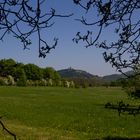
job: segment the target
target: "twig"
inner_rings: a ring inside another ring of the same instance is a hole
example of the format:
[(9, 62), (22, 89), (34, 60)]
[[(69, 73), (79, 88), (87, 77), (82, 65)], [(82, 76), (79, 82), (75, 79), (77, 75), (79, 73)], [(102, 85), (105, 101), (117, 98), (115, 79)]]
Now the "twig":
[(14, 140), (18, 140), (17, 139), (16, 135), (6, 128), (3, 122), (0, 120), (0, 124), (2, 127), (4, 131), (5, 131), (12, 136), (13, 136)]

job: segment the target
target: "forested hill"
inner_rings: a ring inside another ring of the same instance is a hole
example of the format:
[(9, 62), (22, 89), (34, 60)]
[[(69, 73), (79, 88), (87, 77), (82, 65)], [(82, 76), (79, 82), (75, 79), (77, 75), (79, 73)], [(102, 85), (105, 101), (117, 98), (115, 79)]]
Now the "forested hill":
[(102, 77), (102, 80), (109, 82), (111, 81), (115, 81), (122, 78), (125, 78), (125, 76), (121, 74), (111, 74), (113, 75), (109, 75)]
[(93, 75), (85, 71), (81, 70), (74, 69), (72, 68), (67, 68), (69, 69), (65, 69), (57, 71), (61, 76), (61, 77), (66, 78), (78, 78), (91, 79), (99, 76)]
[(67, 68), (69, 69), (65, 69), (57, 71), (60, 75), (62, 78), (76, 78), (91, 79), (96, 78), (96, 80), (102, 80), (106, 82), (116, 81), (117, 80), (123, 78), (125, 78), (125, 76), (121, 74), (114, 74), (101, 77), (97, 75), (94, 75), (82, 70), (72, 69), (74, 68)]

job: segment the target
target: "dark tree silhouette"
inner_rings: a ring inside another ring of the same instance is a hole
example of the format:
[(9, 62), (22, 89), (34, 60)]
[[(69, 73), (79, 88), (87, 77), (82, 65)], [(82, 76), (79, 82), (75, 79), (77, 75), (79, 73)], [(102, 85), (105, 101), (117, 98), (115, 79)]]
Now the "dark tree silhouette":
[(56, 10), (52, 8), (48, 12), (44, 12), (42, 9), (42, 6), (48, 1), (44, 0), (36, 0), (31, 3), (33, 1), (27, 0), (1, 0), (0, 3), (0, 29), (1, 31), (0, 36), (0, 40), (3, 40), (7, 33), (11, 33), (11, 34), (22, 42), (24, 46), (24, 49), (28, 49), (30, 44), (32, 43), (31, 36), (32, 34), (36, 33), (38, 37), (39, 55), (39, 57), (43, 57), (45, 58), (47, 53), (49, 53), (51, 49), (53, 49), (56, 47), (58, 40), (57, 38), (54, 38), (54, 43), (53, 45), (49, 45), (46, 40), (45, 38), (44, 40), (41, 34), (41, 29), (47, 29), (53, 25), (54, 24), (53, 19), (57, 17), (68, 17), (72, 15), (73, 14), (65, 15), (57, 14)]
[[(73, 40), (74, 42), (79, 43), (79, 41), (82, 41), (86, 43), (86, 47), (94, 46), (105, 49), (104, 53), (103, 54), (105, 61), (110, 63), (117, 68), (117, 70), (123, 73), (123, 69), (128, 68), (135, 69), (140, 62), (140, 15), (138, 18), (138, 13), (140, 13), (140, 0), (90, 0), (86, 1), (82, 0), (73, 0), (73, 2), (85, 10), (86, 13), (92, 13), (89, 15), (94, 15), (93, 19), (86, 14), (79, 19), (77, 20), (87, 26), (97, 26), (99, 30), (97, 35), (94, 37), (92, 33), (94, 31), (87, 31), (87, 35), (82, 35), (81, 32), (78, 32)], [(114, 42), (108, 42), (108, 39), (107, 41), (99, 42), (99, 39), (103, 30), (109, 26), (113, 25), (115, 32), (118, 36), (116, 41)]]
[[(3, 120), (0, 120), (0, 124), (2, 127), (3, 131), (7, 132), (9, 135), (13, 136), (14, 140), (17, 140), (17, 137), (14, 133), (7, 129), (2, 121)], [(1, 116), (0, 118), (2, 118)]]

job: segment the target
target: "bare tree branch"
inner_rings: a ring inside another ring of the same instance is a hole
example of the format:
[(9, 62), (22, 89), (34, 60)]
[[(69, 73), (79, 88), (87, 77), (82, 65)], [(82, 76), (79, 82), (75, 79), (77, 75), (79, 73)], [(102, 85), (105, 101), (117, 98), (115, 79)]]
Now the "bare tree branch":
[[(85, 10), (87, 14), (90, 10), (90, 13), (94, 15), (96, 13), (97, 13), (95, 18), (94, 18), (92, 22), (88, 22), (87, 19), (91, 19), (87, 16), (83, 17), (83, 15), (81, 19), (78, 19), (81, 23), (87, 26), (95, 26), (99, 28), (99, 32), (93, 40), (93, 35), (89, 34), (88, 34), (81, 36), (81, 35), (80, 31), (73, 40), (77, 43), (79, 43), (79, 41), (83, 41), (87, 43), (86, 47), (94, 46), (105, 49), (105, 51), (103, 54), (105, 61), (110, 63), (113, 65), (112, 66), (116, 67), (118, 71), (123, 72), (123, 69), (130, 68), (134, 69), (136, 65), (140, 64), (140, 17), (137, 17), (137, 15), (140, 11), (140, 1), (138, 0), (109, 0), (105, 1), (99, 0), (88, 0), (88, 3), (83, 0), (73, 0), (74, 3), (78, 5)], [(103, 30), (112, 25), (114, 25), (114, 29), (117, 36), (118, 36), (118, 40), (112, 43), (107, 41), (101, 42), (99, 42), (100, 37)], [(93, 31), (89, 31), (87, 32), (91, 32)], [(86, 38), (83, 37), (86, 36)], [(92, 42), (91, 40), (92, 37)]]
[(32, 39), (31, 38), (32, 34), (37, 34), (38, 38), (39, 46), (39, 57), (46, 57), (46, 54), (50, 52), (50, 50), (54, 49), (56, 47), (58, 40), (59, 39), (54, 39), (54, 44), (51, 46), (48, 45), (46, 39), (43, 39), (43, 37), (41, 33), (41, 29), (46, 29), (53, 26), (54, 22), (54, 18), (58, 17), (60, 18), (69, 17), (73, 15), (73, 14), (64, 15), (58, 14), (57, 13), (55, 10), (56, 9), (51, 8), (50, 11), (46, 12), (43, 11), (42, 8), (44, 4), (48, 4), (46, 0), (37, 0), (33, 1), (34, 3), (35, 4), (31, 4), (32, 1), (28, 0), (1, 0), (0, 5), (0, 29), (1, 31), (0, 36), (0, 40), (3, 40), (6, 35), (6, 34), (10, 33), (19, 40), (23, 43), (24, 49), (29, 49), (29, 45), (33, 44), (32, 43)]
[[(17, 140), (17, 136), (9, 130), (8, 130), (2, 121), (3, 120), (0, 120), (0, 124), (2, 127), (4, 131), (5, 131), (15, 139), (13, 140)], [(1, 116), (0, 118), (2, 118)]]

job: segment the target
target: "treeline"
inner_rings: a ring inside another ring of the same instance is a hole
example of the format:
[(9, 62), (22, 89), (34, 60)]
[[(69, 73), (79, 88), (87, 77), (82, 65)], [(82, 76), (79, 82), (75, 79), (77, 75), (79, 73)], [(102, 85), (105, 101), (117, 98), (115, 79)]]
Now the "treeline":
[(36, 65), (32, 64), (28, 64), (18, 63), (16, 62), (12, 59), (3, 59), (1, 60), (0, 61), (0, 85), (5, 86), (11, 86), (9, 85), (16, 86), (56, 86), (69, 87), (82, 88), (98, 86), (107, 86), (105, 87), (112, 86), (121, 86), (123, 81), (120, 80), (111, 82), (107, 82), (95, 77), (93, 78), (79, 78), (81, 77), (73, 78), (62, 78), (58, 72), (54, 69), (51, 67), (41, 68)]
[(72, 81), (76, 84), (74, 85), (79, 88), (80, 87), (84, 88), (89, 87), (101, 87), (99, 86), (108, 87), (122, 87), (125, 83), (125, 79), (121, 78), (123, 79), (120, 79), (112, 81), (108, 81), (101, 79), (103, 78), (97, 78), (99, 77), (95, 78), (97, 77), (91, 78), (86, 79), (88, 78), (81, 78), (77, 77), (79, 78), (75, 77), (77, 78), (65, 78), (65, 80)]
[(0, 60), (0, 85), (6, 85), (11, 86), (9, 85), (16, 86), (14, 85), (19, 86), (61, 86), (70, 87), (74, 87), (74, 83), (73, 81), (69, 81), (62, 79), (55, 69), (51, 68), (52, 67), (41, 68), (36, 65), (32, 64), (28, 64), (18, 63), (16, 62), (12, 59), (4, 59)]

